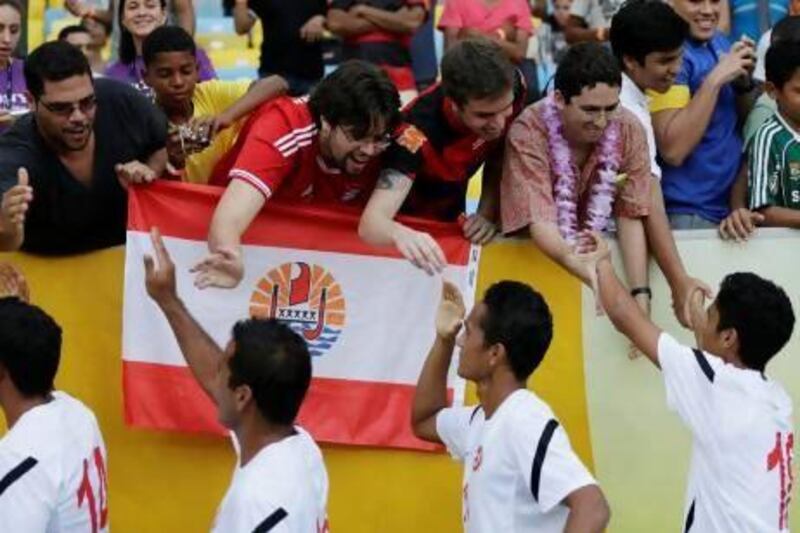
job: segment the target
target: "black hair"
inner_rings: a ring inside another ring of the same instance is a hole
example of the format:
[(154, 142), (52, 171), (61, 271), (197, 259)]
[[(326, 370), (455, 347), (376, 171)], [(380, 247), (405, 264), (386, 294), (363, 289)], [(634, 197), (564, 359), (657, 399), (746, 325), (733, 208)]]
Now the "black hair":
[(59, 365), (62, 341), (62, 331), (58, 324), (46, 313), (38, 307), (24, 302), (14, 297), (0, 298), (0, 363), (10, 377), (12, 383), (21, 395), (28, 398), (47, 395), (53, 390), (55, 378)]
[(266, 421), (280, 425), (289, 425), (294, 422), (310, 383), (312, 370), (310, 353), (304, 339), (284, 324), (274, 319), (249, 319), (241, 321), (234, 325), (232, 333), (235, 350), (229, 361), (230, 376), (229, 383), (230, 388), (242, 385), (249, 385), (259, 411)]
[(498, 343), (504, 346), (507, 359), (516, 378), (520, 381), (525, 381), (538, 367), (549, 347), (553, 336), (553, 325), (551, 313), (545, 300), (539, 293), (526, 284), (514, 281), (501, 281), (491, 286), (486, 292), (483, 300), (486, 310), (481, 326), (483, 330), (485, 347)]
[(160, 53), (173, 52), (187, 52), (196, 57), (196, 45), (194, 39), (182, 28), (178, 26), (171, 26), (165, 25), (156, 29), (147, 36), (144, 41), (142, 47), (142, 54), (144, 63), (147, 67), (155, 60), (155, 56)]
[(779, 352), (789, 339), (792, 333), (795, 320), (792, 305), (784, 290), (775, 284), (752, 273), (736, 273), (728, 275), (722, 282), (715, 303), (719, 315), (718, 331), (733, 328), (737, 333), (739, 348), (738, 356), (744, 365), (751, 369), (763, 372), (768, 361)]
[(786, 16), (773, 26), (771, 33), (770, 40), (771, 45), (781, 40), (794, 41), (800, 41), (800, 16)]
[(689, 37), (689, 25), (667, 4), (659, 0), (628, 0), (612, 19), (609, 36), (612, 50), (620, 65), (624, 69), (623, 57), (627, 56), (633, 58), (639, 65), (644, 65), (646, 55), (655, 52), (668, 52), (681, 48), (684, 42)]
[(60, 41), (65, 41), (68, 36), (77, 33), (84, 33), (89, 34), (88, 29), (81, 25), (76, 24), (66, 26), (59, 31), (57, 38)]
[(360, 140), (379, 125), (384, 125), (386, 132), (392, 132), (400, 121), (400, 101), (398, 91), (384, 72), (374, 65), (360, 60), (349, 60), (344, 62), (331, 74), (323, 79), (312, 92), (309, 101), (309, 107), (318, 125), (323, 117), (332, 126), (346, 126), (352, 128), (354, 137)]
[[(120, 32), (119, 53), (119, 58), (120, 62), (127, 65), (133, 63), (136, 58), (136, 51), (132, 35), (124, 26), (122, 22), (124, 13), (125, 5), (128, 0), (118, 0), (118, 11), (117, 15)], [(160, 0), (161, 9), (165, 12), (167, 7), (166, 0)]]
[(515, 76), (515, 68), (500, 47), (487, 39), (465, 39), (458, 42), (446, 52), (441, 63), (443, 93), (460, 107), (465, 106), (469, 100), (499, 97), (513, 88)]
[(798, 68), (800, 68), (800, 41), (783, 40), (779, 40), (770, 45), (765, 58), (765, 78), (780, 90), (793, 77)]
[(562, 95), (566, 103), (569, 103), (572, 97), (580, 95), (585, 88), (592, 88), (601, 83), (616, 87), (621, 87), (621, 73), (619, 65), (616, 59), (606, 47), (598, 43), (586, 42), (571, 46), (558, 66), (554, 80), (554, 86)]
[(19, 0), (0, 0), (0, 7), (4, 6), (8, 6), (17, 11), (20, 15), (22, 23), (26, 23), (25, 11), (22, 4)]
[(24, 74), (27, 87), (34, 98), (38, 100), (44, 92), (44, 81), (56, 82), (75, 76), (87, 75), (91, 80), (92, 72), (87, 59), (79, 49), (64, 41), (53, 41), (42, 44), (29, 55), (24, 64)]

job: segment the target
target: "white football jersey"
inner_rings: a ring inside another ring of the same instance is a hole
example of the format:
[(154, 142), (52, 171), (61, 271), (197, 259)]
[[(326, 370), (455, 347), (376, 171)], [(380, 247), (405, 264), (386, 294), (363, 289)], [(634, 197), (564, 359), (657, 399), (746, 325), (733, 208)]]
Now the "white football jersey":
[(108, 513), (107, 456), (102, 436), (94, 414), (83, 403), (63, 392), (55, 391), (51, 401), (26, 411), (0, 441), (0, 529), (17, 532), (34, 533), (95, 533), (108, 531)]
[[(295, 434), (265, 447), (243, 467), (237, 463), (231, 484), (220, 506), (213, 530), (217, 533), (328, 533), (327, 512), (328, 479), (321, 451), (310, 435), (300, 427), (295, 427)], [(233, 435), (235, 449), (239, 457), (239, 447)]]
[(563, 532), (569, 509), (561, 503), (573, 491), (596, 482), (572, 449), (567, 436), (547, 404), (530, 391), (519, 389), (506, 398), (489, 420), (485, 420), (484, 411), (479, 407), (461, 407), (444, 409), (437, 415), (436, 424), (437, 433), (453, 456), (464, 463), (462, 518), (466, 533), (538, 533)]
[(793, 429), (791, 400), (780, 385), (756, 371), (737, 368), (723, 362), (720, 358), (680, 344), (668, 334), (662, 333), (659, 339), (658, 355), (665, 382), (668, 406), (679, 414), (694, 436), (683, 529), (691, 533), (759, 533), (788, 531), (788, 506), (792, 485)]

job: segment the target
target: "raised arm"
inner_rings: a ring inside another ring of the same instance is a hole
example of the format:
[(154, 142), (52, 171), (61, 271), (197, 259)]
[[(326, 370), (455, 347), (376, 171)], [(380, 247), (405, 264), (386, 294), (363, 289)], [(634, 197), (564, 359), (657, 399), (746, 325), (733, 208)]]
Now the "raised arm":
[(219, 363), (224, 357), (223, 352), (191, 315), (177, 295), (174, 264), (171, 259), (157, 228), (153, 228), (150, 233), (156, 260), (151, 255), (145, 255), (144, 260), (146, 290), (164, 314), (175, 336), (182, 353), (191, 371), (201, 387), (214, 402), (215, 400), (212, 390)]
[(196, 20), (193, 0), (172, 0), (172, 8), (176, 19), (177, 25), (186, 30), (189, 34), (193, 36), (195, 32), (195, 26)]
[(235, 2), (233, 11), (234, 27), (237, 34), (242, 35), (247, 33), (252, 29), (257, 19), (249, 9), (248, 4), (248, 0), (236, 0)]
[(415, 230), (394, 220), (409, 192), (413, 183), (409, 177), (394, 169), (384, 169), (359, 222), (359, 236), (367, 243), (378, 246), (394, 246), (402, 255), (416, 266), (431, 274), (442, 270), (446, 265), (446, 260), (443, 252), (438, 244), (429, 234)]
[(411, 422), (414, 434), (421, 439), (433, 442), (442, 442), (436, 430), (436, 416), (443, 409), (448, 407), (447, 392), (447, 376), (453, 353), (457, 336), (461, 328), (466, 311), (462, 297), (457, 287), (445, 280), (442, 287), (442, 298), (436, 315), (436, 337), (425, 362), (416, 387), (412, 408)]
[(33, 198), (33, 189), (29, 185), (29, 177), (26, 169), (20, 168), (17, 172), (17, 184), (5, 191), (2, 196), (2, 202), (0, 206), (0, 251), (7, 252), (18, 250), (24, 241), (25, 231), (25, 218)]
[(558, 264), (572, 275), (588, 285), (591, 285), (591, 274), (590, 270), (585, 263), (577, 256), (573, 247), (568, 244), (561, 235), (556, 223), (548, 222), (537, 222), (530, 224), (529, 229), (531, 237), (535, 245), (547, 256)]

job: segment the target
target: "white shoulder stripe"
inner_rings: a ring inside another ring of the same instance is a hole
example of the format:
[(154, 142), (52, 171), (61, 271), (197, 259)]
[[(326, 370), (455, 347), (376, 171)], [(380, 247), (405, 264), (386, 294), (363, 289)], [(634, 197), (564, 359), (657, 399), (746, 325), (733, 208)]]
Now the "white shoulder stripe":
[(229, 173), (229, 177), (232, 179), (239, 179), (246, 182), (255, 188), (264, 195), (265, 199), (269, 199), (272, 195), (272, 191), (263, 181), (253, 174), (246, 170), (234, 168)]
[(316, 124), (312, 124), (306, 127), (295, 129), (283, 136), (276, 140), (273, 144), (279, 149), (285, 144), (290, 142), (294, 139), (299, 136), (315, 133), (316, 128)]
[(289, 142), (285, 143), (280, 146), (276, 146), (277, 150), (285, 157), (287, 156), (287, 152), (292, 151), (292, 149), (297, 147), (298, 144), (303, 143), (308, 144), (312, 142), (315, 136), (314, 132), (297, 136)]

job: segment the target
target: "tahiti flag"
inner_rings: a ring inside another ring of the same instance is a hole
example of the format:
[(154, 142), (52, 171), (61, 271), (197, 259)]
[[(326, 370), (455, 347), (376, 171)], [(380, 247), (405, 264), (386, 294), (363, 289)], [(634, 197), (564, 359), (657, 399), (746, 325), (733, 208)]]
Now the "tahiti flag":
[[(235, 290), (195, 289), (189, 268), (206, 255), (208, 226), (222, 189), (196, 185), (161, 182), (130, 190), (123, 319), (123, 379), (126, 422), (135, 426), (182, 431), (225, 432), (217, 421), (215, 408), (192, 377), (166, 320), (145, 292), (143, 254), (152, 254), (148, 230), (158, 225), (176, 266), (179, 296), (204, 329), (224, 348), (235, 322), (248, 316), (273, 317), (286, 322), (307, 340), (313, 359), (313, 380), (298, 421), (322, 442), (421, 449), (434, 448), (413, 437), (410, 426), (410, 410), (415, 384), (435, 335), (434, 319), (441, 292), (441, 276), (430, 277), (393, 251), (364, 245), (357, 235), (358, 216), (305, 206), (282, 206), (270, 202), (243, 236), (245, 278)], [(479, 251), (464, 240), (456, 224), (423, 223), (414, 225), (432, 234), (442, 246), (449, 263), (443, 276), (460, 286), (469, 309), (474, 296)], [(463, 403), (464, 383), (451, 370), (447, 386), (456, 406)]]

